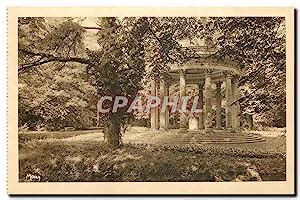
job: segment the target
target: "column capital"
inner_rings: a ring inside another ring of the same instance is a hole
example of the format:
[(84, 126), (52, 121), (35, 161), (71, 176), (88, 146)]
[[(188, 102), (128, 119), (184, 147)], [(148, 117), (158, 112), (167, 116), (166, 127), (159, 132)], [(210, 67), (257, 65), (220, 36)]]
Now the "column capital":
[(238, 83), (239, 81), (239, 76), (235, 75), (236, 76), (232, 76), (232, 82), (234, 83)]
[(204, 82), (201, 82), (197, 84), (198, 86), (199, 91), (200, 90), (204, 90)]
[(215, 82), (217, 88), (221, 88), (222, 82), (223, 81), (219, 81)]
[(205, 69), (206, 75), (210, 75), (210, 73), (214, 70), (210, 69)]
[(160, 78), (159, 76), (154, 76), (151, 78), (151, 82), (152, 80), (155, 84), (159, 84), (161, 79)]
[(180, 75), (185, 75), (186, 71), (185, 69), (180, 69), (179, 71)]
[(163, 78), (161, 78), (160, 81), (161, 84), (167, 84), (167, 81)]
[(232, 79), (233, 77), (233, 75), (229, 73), (227, 73), (226, 76), (226, 78)]
[(205, 75), (206, 79), (208, 76), (210, 79), (211, 75), (212, 74), (208, 73), (206, 74)]

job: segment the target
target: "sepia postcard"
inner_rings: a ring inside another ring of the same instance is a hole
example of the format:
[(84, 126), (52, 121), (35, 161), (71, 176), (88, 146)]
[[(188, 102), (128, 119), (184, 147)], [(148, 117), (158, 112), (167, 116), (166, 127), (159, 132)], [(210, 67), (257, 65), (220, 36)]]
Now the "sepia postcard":
[(206, 8), (54, 7), (9, 7), (8, 13), (8, 195), (68, 194), (111, 195), (295, 195), (295, 160), (294, 97), (295, 93), (294, 76), (294, 8), (234, 8), (226, 7)]

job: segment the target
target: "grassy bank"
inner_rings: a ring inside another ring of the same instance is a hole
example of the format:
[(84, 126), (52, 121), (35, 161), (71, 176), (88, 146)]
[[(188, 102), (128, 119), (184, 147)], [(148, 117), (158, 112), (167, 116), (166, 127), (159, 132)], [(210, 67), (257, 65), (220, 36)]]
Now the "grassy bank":
[(281, 153), (253, 152), (243, 151), (232, 148), (225, 148), (217, 146), (198, 149), (191, 148), (163, 147), (155, 147), (147, 145), (135, 146), (137, 145), (125, 145), (120, 149), (113, 151), (108, 151), (104, 144), (100, 141), (89, 141), (52, 139), (48, 139), (27, 141), (21, 147), (19, 151), (19, 162), (20, 170), (19, 177), (20, 181), (105, 181), (238, 181), (243, 180), (247, 181), (255, 180), (258, 178), (253, 177), (253, 171), (258, 174), (263, 181), (285, 180), (285, 154)]

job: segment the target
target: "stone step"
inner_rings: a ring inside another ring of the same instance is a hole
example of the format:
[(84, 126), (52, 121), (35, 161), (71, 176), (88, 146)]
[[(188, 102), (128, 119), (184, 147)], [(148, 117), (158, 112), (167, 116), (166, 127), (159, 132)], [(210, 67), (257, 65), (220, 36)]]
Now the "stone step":
[(203, 134), (187, 135), (171, 135), (167, 134), (169, 135), (162, 135), (162, 137), (168, 137), (177, 138), (190, 137), (188, 138), (193, 137), (250, 137), (248, 136), (253, 137), (261, 137), (260, 135), (246, 134), (238, 134), (240, 135), (234, 134), (221, 134), (217, 135), (207, 134)]
[[(150, 144), (167, 145), (196, 145), (196, 147), (198, 143), (200, 145), (203, 144), (240, 144), (253, 143), (264, 142), (263, 140), (259, 140), (257, 141), (203, 141), (196, 143), (173, 143), (163, 142), (147, 143)], [(146, 144), (146, 142), (135, 142), (141, 144)]]
[(262, 142), (265, 140), (229, 140), (225, 141), (217, 140), (201, 140), (203, 141), (189, 142), (170, 142), (166, 141), (154, 142), (152, 143), (157, 143), (157, 144), (161, 143), (176, 144), (190, 144), (207, 143), (243, 143), (258, 142)]
[(250, 140), (265, 140), (262, 138), (208, 138), (210, 139), (203, 138), (205, 139), (191, 140), (194, 141), (209, 140), (213, 140), (228, 141), (237, 141), (241, 140), (245, 141)]
[(228, 132), (228, 133), (223, 132), (215, 133), (200, 133), (198, 132), (194, 134), (189, 132), (187, 133), (171, 133), (157, 134), (149, 135), (152, 137), (146, 137), (140, 136), (130, 140), (124, 140), (126, 141), (136, 143), (147, 143), (163, 145), (191, 145), (189, 144), (195, 145), (200, 144), (198, 145), (205, 144), (236, 144), (249, 143), (262, 142), (266, 140), (259, 135), (255, 134), (247, 133), (232, 133)]
[(168, 138), (157, 138), (154, 140), (161, 141), (159, 140), (175, 141), (173, 142), (178, 141), (193, 141), (210, 140), (248, 140), (255, 139), (253, 140), (258, 139), (258, 140), (260, 139), (264, 139), (261, 137), (243, 137), (231, 138), (227, 138), (211, 137), (200, 137), (198, 138), (184, 138), (180, 139)]
[(204, 137), (200, 138), (188, 138), (176, 140), (168, 138), (155, 138), (155, 140), (161, 140), (176, 141), (190, 141), (205, 140), (240, 140), (255, 139), (262, 139), (262, 137), (252, 137), (236, 138), (223, 138), (213, 137), (209, 138), (207, 137)]
[(166, 141), (154, 141), (150, 142), (136, 141), (130, 141), (128, 142), (139, 143), (144, 143), (161, 144), (194, 144), (200, 144), (204, 143), (207, 144), (230, 143), (234, 144), (233, 143), (237, 144), (242, 143), (248, 143), (263, 142), (266, 140), (262, 139), (258, 139), (256, 140), (223, 140), (210, 140), (192, 141), (178, 141), (174, 142)]

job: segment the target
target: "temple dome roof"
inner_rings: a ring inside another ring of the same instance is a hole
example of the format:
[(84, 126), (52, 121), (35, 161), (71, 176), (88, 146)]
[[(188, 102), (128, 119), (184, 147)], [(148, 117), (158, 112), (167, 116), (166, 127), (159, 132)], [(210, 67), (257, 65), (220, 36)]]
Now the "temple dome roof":
[(168, 72), (169, 77), (174, 81), (179, 81), (179, 72), (184, 71), (187, 83), (195, 83), (200, 82), (205, 80), (205, 76), (209, 74), (213, 81), (222, 81), (225, 79), (226, 75), (239, 76), (241, 75), (241, 70), (237, 63), (231, 60), (227, 59), (219, 59), (215, 56), (217, 49), (213, 47), (208, 45), (206, 41), (203, 39), (194, 38), (196, 39), (184, 39), (179, 41), (179, 43), (182, 47), (187, 53), (187, 60), (181, 63), (168, 64), (170, 69)]

